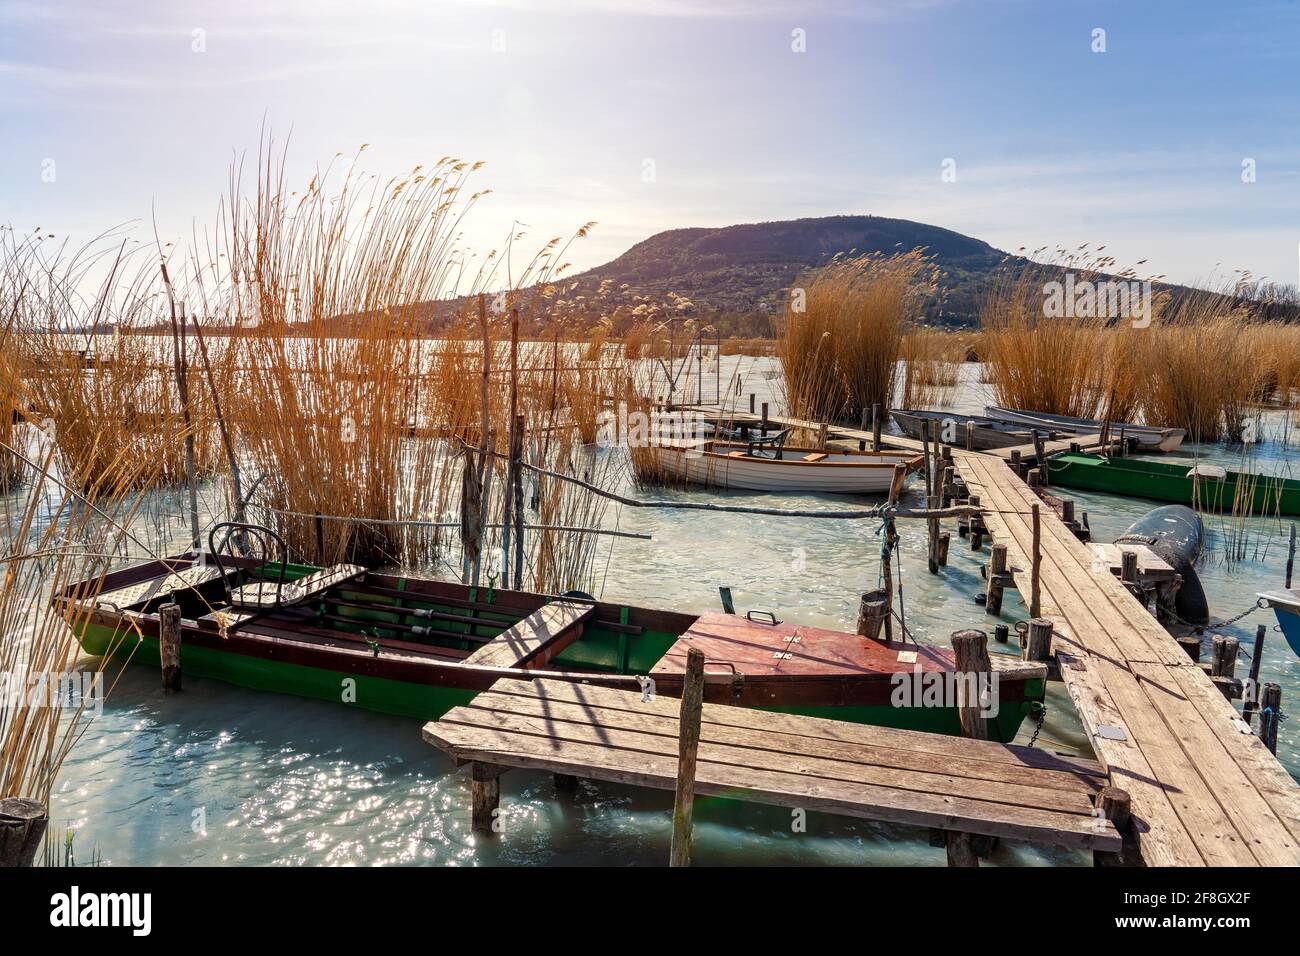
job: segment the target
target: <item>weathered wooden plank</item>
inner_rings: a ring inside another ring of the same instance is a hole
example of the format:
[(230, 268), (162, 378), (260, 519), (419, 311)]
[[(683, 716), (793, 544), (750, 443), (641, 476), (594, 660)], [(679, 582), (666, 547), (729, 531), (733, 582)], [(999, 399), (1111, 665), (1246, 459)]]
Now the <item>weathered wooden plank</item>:
[[(1041, 769), (1027, 764), (1019, 766), (967, 756), (942, 755), (893, 746), (846, 742), (791, 734), (779, 730), (743, 728), (714, 722), (704, 725), (704, 741), (785, 753), (797, 750), (808, 755), (897, 770), (941, 774), (996, 783), (1021, 784), (1078, 792), (1094, 793), (1106, 784), (1106, 774), (1098, 764), (1088, 761), (1085, 767), (1063, 761), (1059, 769)], [(488, 691), (468, 706), (473, 709), (501, 710), (516, 714), (570, 722), (597, 721), (600, 726), (672, 736), (677, 731), (673, 719), (657, 714), (591, 707), (538, 698), (499, 696)]]
[[(790, 736), (865, 746), (886, 746), (942, 756), (974, 758), (1016, 767), (1027, 766), (1093, 775), (1099, 769), (1094, 761), (1053, 754), (1043, 750), (989, 741), (977, 741), (901, 729), (863, 725), (843, 721), (712, 704), (705, 708), (703, 724), (784, 733)], [(643, 702), (640, 696), (616, 689), (551, 680), (503, 679), (493, 684), (489, 694), (510, 694), (543, 700), (577, 704), (595, 710), (603, 708), (622, 710), (638, 715), (649, 713), (676, 721), (678, 704), (675, 699), (659, 697)]]
[[(720, 742), (708, 733), (699, 740), (698, 760), (716, 765), (795, 773), (810, 779), (877, 786), (922, 793), (964, 797), (987, 802), (1092, 816), (1093, 805), (1091, 796), (1082, 785), (1072, 791), (1021, 784), (970, 779), (942, 773), (902, 770), (813, 755), (801, 749), (780, 751), (754, 746), (738, 746)], [(472, 706), (455, 708), (437, 722), (441, 725), (504, 731), (537, 737), (537, 748), (560, 747), (570, 742), (669, 757), (676, 755), (677, 734), (614, 727), (606, 722), (556, 720), (552, 717), (520, 714), (514, 710), (486, 709)], [(448, 739), (455, 739), (455, 730), (443, 729)]]
[[(696, 793), (885, 821), (1072, 847), (1118, 851), (1122, 843), (1112, 825), (1100, 817), (1027, 808), (1016, 808), (959, 797), (895, 790), (871, 785), (851, 784), (786, 773), (700, 761), (696, 771)], [(677, 758), (595, 745), (556, 741), (552, 746), (538, 747), (539, 738), (495, 729), (438, 723), (426, 724), (423, 737), (459, 760), (479, 761), (565, 773), (606, 781), (670, 790), (675, 786)]]
[(526, 667), (533, 664), (542, 665), (561, 652), (581, 636), (583, 622), (594, 615), (594, 605), (558, 600), (542, 607), (485, 644), (465, 660), (468, 664), (497, 667)]

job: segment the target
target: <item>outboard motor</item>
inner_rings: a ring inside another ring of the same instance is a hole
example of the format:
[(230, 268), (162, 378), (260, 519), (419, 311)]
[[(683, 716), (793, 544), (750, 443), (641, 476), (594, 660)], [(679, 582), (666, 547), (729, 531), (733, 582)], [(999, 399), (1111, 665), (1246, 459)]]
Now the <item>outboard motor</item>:
[(1188, 507), (1180, 505), (1168, 505), (1153, 510), (1130, 526), (1122, 535), (1115, 539), (1116, 544), (1143, 544), (1171, 565), (1179, 576), (1178, 583), (1161, 586), (1157, 593), (1158, 608), (1171, 608), (1181, 621), (1196, 626), (1203, 626), (1209, 623), (1208, 601), (1195, 570), (1195, 565), (1203, 546), (1204, 529), (1200, 516)]

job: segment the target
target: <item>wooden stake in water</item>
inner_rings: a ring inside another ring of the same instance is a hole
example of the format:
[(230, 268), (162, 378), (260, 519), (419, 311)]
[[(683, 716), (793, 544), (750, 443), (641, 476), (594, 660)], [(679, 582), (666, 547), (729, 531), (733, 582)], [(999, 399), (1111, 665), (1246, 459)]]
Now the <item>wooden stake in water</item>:
[(1253, 716), (1259, 709), (1260, 686), (1258, 682), (1262, 657), (1263, 640), (1267, 632), (1267, 626), (1262, 624), (1257, 626), (1251, 661), (1249, 677), (1249, 692), (1243, 706), (1243, 717), (1249, 725), (1253, 726)]
[(1041, 616), (1040, 588), (1041, 574), (1041, 529), (1040, 506), (1036, 502), (1032, 507), (1031, 517), (1032, 521), (1031, 591), (1030, 614), (1031, 618), (1037, 618)]
[(679, 759), (674, 802), (670, 866), (683, 867), (690, 864), (690, 845), (693, 817), (693, 807), (697, 757), (701, 729), (704, 683), (704, 654), (692, 647), (688, 652), (679, 722)]

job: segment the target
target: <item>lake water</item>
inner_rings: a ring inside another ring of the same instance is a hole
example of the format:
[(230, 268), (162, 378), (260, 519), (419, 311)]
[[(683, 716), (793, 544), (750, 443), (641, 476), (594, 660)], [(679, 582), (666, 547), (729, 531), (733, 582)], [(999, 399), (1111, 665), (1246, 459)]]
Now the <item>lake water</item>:
[[(420, 723), (312, 701), (251, 691), (188, 677), (182, 694), (164, 698), (154, 668), (129, 667), (65, 764), (50, 809), (54, 826), (73, 829), (79, 859), (96, 847), (107, 865), (666, 864), (669, 849), (671, 794), (584, 782), (574, 797), (556, 795), (550, 775), (515, 770), (502, 777), (503, 834), (485, 840), (470, 834), (467, 776), (420, 738)], [(651, 541), (601, 542), (600, 575), (604, 599), (696, 612), (719, 609), (718, 586), (731, 586), (738, 610), (767, 609), (789, 620), (852, 631), (859, 592), (875, 586), (879, 571), (878, 523), (624, 509), (610, 511), (606, 525), (652, 534)], [(946, 857), (918, 831), (810, 813), (805, 832), (794, 832), (790, 810), (704, 799), (697, 804), (693, 859), (706, 864), (942, 865)], [(972, 626), (992, 632), (993, 621), (972, 599), (983, 590), (978, 567), (988, 558), (954, 535), (949, 566), (935, 577), (926, 572), (923, 524), (902, 522), (903, 605), (909, 627), (919, 638), (944, 644), (950, 632)], [(1222, 556), (1227, 526), (1211, 518), (1202, 578), (1215, 620), (1234, 616), (1253, 602), (1256, 590), (1282, 585), (1286, 555), (1285, 524), (1252, 520), (1250, 559), (1229, 563)], [(1274, 629), (1271, 612), (1256, 612), (1229, 630), (1250, 648), (1257, 623), (1269, 624), (1261, 674), (1283, 686), (1283, 705), (1300, 700), (1300, 664)], [(1039, 747), (1088, 753), (1079, 722), (1061, 685), (1051, 684)], [(1071, 491), (1090, 518), (1094, 540), (1109, 541), (1154, 505)], [(722, 381), (739, 371), (741, 394), (777, 402), (771, 359), (723, 358)], [(1294, 452), (1275, 439), (1285, 428), (1280, 415), (1268, 413), (1250, 463), (1258, 470), (1285, 474)], [(1002, 845), (991, 863), (1089, 865), (1086, 854)], [(959, 410), (976, 411), (990, 397), (976, 366), (967, 365), (953, 405)], [(746, 500), (771, 507), (836, 509), (845, 499), (743, 495)], [(1293, 775), (1300, 775), (1300, 757), (1293, 721), (1282, 725), (1278, 755)], [(1185, 453), (1239, 468), (1242, 453), (1222, 446), (1201, 446)], [(1008, 592), (1002, 621), (1026, 616), (1015, 592)], [(183, 525), (175, 521), (174, 549), (183, 549)]]

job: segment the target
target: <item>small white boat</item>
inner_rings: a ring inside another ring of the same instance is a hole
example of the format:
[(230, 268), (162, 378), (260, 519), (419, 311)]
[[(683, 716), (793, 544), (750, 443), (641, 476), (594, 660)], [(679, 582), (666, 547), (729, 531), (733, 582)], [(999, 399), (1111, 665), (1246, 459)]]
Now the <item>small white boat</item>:
[(684, 481), (714, 487), (771, 492), (813, 492), (847, 494), (888, 493), (897, 465), (904, 464), (907, 474), (921, 467), (922, 457), (913, 452), (824, 451), (812, 448), (782, 447), (778, 449), (758, 448), (751, 454), (747, 443), (709, 440), (658, 445), (655, 452), (661, 471), (670, 471)]
[[(1054, 429), (1079, 434), (1101, 432), (1104, 423), (1099, 420), (1078, 418), (1033, 411), (1025, 411), (995, 406), (985, 407), (985, 416), (999, 421), (1029, 426), (1045, 431)], [(1180, 447), (1186, 435), (1186, 429), (1117, 422), (1110, 422), (1111, 437), (1117, 439), (1123, 430), (1125, 437), (1137, 440), (1139, 451), (1173, 452)]]

